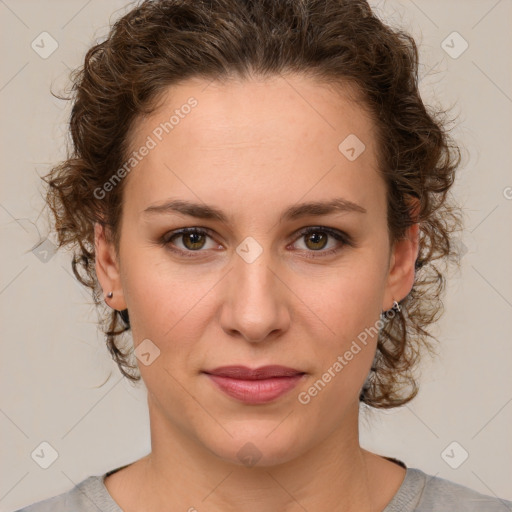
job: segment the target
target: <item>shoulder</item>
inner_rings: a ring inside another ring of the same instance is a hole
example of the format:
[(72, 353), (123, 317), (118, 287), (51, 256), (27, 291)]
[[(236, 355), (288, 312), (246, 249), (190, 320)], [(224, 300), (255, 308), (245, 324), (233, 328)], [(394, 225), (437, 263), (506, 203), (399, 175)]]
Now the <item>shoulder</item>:
[(104, 474), (99, 476), (90, 476), (78, 484), (68, 491), (58, 495), (32, 504), (14, 512), (97, 512), (100, 510), (103, 512), (122, 512), (107, 492), (103, 483)]
[(427, 474), (416, 468), (407, 468), (407, 472), (404, 480), (396, 495), (383, 512), (393, 512), (397, 511), (406, 512), (458, 512), (512, 512), (512, 502), (493, 496), (483, 494), (464, 486), (446, 479)]
[(480, 493), (474, 490), (446, 479), (430, 475), (424, 473), (426, 482), (421, 498), (418, 511), (431, 510), (434, 505), (439, 512), (444, 511), (458, 511), (471, 512), (476, 511), (495, 512), (501, 512), (512, 511), (512, 502), (493, 496)]

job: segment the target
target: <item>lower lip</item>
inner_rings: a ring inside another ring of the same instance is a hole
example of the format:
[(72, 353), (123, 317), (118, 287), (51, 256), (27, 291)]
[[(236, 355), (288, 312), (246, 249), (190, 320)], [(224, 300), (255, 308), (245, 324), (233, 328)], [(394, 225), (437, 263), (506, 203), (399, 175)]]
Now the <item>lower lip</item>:
[(206, 374), (218, 387), (228, 395), (247, 404), (260, 404), (267, 403), (276, 399), (289, 391), (295, 387), (305, 374), (301, 374), (290, 377), (279, 377), (257, 380), (249, 380), (235, 379), (216, 375)]

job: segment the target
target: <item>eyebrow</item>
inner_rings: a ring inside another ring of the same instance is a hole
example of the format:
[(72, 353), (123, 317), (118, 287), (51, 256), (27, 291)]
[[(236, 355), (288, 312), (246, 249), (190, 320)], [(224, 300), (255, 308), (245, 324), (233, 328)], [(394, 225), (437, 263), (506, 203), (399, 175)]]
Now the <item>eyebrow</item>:
[[(306, 202), (288, 207), (280, 216), (279, 222), (289, 221), (308, 216), (321, 216), (339, 212), (344, 213), (348, 212), (367, 213), (365, 208), (351, 201), (341, 198), (335, 198), (325, 202), (320, 201), (312, 202)], [(143, 211), (144, 215), (178, 213), (201, 219), (206, 219), (217, 220), (226, 223), (228, 222), (228, 216), (221, 210), (213, 206), (182, 200), (168, 200), (162, 204), (150, 206)]]

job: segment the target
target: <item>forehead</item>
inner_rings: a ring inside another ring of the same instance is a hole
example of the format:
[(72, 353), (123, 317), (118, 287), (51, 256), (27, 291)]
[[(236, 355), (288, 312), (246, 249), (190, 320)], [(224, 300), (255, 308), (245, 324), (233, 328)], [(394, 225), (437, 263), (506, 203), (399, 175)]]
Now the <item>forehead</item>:
[[(219, 194), (242, 194), (247, 205), (253, 196), (255, 206), (264, 198), (269, 205), (275, 195), (292, 204), (306, 194), (312, 199), (336, 187), (354, 202), (375, 201), (374, 195), (382, 191), (383, 184), (377, 178), (375, 127), (370, 117), (355, 99), (354, 89), (337, 90), (306, 77), (289, 75), (269, 79), (221, 82), (193, 79), (170, 88), (161, 96), (158, 108), (149, 116), (138, 120), (131, 134), (131, 150), (136, 151), (146, 144), (152, 147), (129, 174), (125, 192), (125, 200), (134, 200), (139, 213), (146, 206), (170, 196), (186, 196), (191, 199), (218, 203)], [(363, 152), (354, 160), (352, 148), (358, 153)]]
[[(350, 129), (364, 138), (373, 128), (373, 123), (366, 111), (362, 108), (363, 103), (355, 88), (348, 83), (336, 88), (301, 75), (294, 74), (257, 80), (208, 81), (194, 78), (162, 91), (158, 99), (159, 106), (151, 115), (135, 123), (131, 139), (143, 137), (157, 128), (160, 123), (168, 122), (173, 117), (171, 130), (177, 142), (186, 138), (188, 144), (207, 149), (219, 149), (237, 144), (249, 144), (257, 142), (275, 144), (301, 136), (306, 144), (312, 138), (326, 135), (330, 132), (334, 140), (343, 135), (344, 130)], [(195, 105), (189, 108), (192, 101)]]

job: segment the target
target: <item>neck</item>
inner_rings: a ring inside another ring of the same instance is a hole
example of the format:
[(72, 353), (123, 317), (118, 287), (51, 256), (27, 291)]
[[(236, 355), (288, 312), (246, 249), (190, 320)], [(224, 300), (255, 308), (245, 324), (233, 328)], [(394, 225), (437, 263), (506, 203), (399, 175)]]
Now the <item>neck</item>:
[[(283, 456), (272, 464), (248, 466), (221, 458), (209, 451), (194, 437), (167, 421), (161, 416), (157, 406), (150, 400), (152, 452), (140, 461), (137, 480), (139, 502), (146, 510), (177, 509), (193, 512), (207, 509), (214, 512), (277, 510), (288, 512), (302, 510), (321, 510), (371, 512), (382, 510), (382, 483), (376, 477), (379, 463), (375, 459), (379, 457), (364, 450), (359, 446), (358, 433), (358, 403), (348, 415), (343, 428), (330, 433), (320, 445), (312, 446), (303, 453), (282, 463)], [(392, 497), (387, 489), (386, 503)]]

